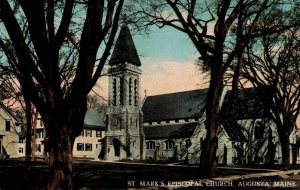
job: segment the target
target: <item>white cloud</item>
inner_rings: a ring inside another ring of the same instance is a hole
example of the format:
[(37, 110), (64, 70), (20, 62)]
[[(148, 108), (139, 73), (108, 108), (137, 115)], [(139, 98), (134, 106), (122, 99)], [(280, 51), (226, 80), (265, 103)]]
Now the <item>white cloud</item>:
[(193, 63), (187, 62), (164, 61), (162, 60), (152, 60), (144, 60), (142, 68), (143, 70), (141, 88), (147, 90), (147, 95), (152, 95), (169, 93), (176, 92), (191, 90), (196, 89), (207, 87), (203, 79), (203, 75), (201, 75), (197, 68)]

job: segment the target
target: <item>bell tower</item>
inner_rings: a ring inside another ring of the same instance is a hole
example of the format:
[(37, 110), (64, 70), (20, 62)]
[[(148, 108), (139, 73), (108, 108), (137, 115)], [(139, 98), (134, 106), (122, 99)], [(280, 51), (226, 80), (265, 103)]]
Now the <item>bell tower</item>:
[(125, 24), (121, 29), (120, 33), (117, 39), (116, 44), (109, 62), (109, 107), (107, 113), (107, 119), (106, 147), (106, 159), (109, 160), (134, 159), (143, 159), (143, 146), (144, 140), (143, 123), (142, 119), (143, 119), (140, 102), (140, 76), (142, 72), (140, 68), (141, 63), (128, 27)]

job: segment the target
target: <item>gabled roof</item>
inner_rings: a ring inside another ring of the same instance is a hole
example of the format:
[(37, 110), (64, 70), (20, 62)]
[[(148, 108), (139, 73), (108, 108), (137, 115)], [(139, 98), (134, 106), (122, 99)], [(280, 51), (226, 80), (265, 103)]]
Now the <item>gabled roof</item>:
[(161, 125), (151, 126), (146, 126), (144, 129), (145, 135), (147, 140), (164, 139), (169, 139), (186, 138), (190, 138), (192, 135), (198, 124), (198, 122), (192, 122), (194, 123), (189, 123)]
[(87, 128), (95, 128), (104, 130), (105, 128), (105, 124), (101, 118), (100, 117), (98, 112), (96, 111), (98, 110), (92, 109), (88, 109), (85, 115), (84, 122), (84, 127)]
[[(142, 110), (144, 114), (144, 122), (164, 121), (169, 120), (179, 119), (194, 118), (199, 118), (203, 113), (206, 102), (206, 97), (208, 89), (200, 89), (196, 90), (167, 94), (152, 96), (147, 97), (143, 105)], [(245, 89), (240, 89), (237, 94), (235, 100), (231, 103), (230, 96), (233, 91), (228, 91), (225, 97), (225, 100), (222, 107), (227, 109), (222, 109), (223, 113), (224, 119), (229, 118), (239, 120), (237, 119), (242, 119), (265, 118), (269, 117), (270, 111), (269, 101), (270, 99), (270, 95), (269, 91), (265, 90), (261, 90), (256, 88), (247, 88)]]
[(1, 107), (12, 117), (17, 121), (15, 122), (19, 122), (20, 123), (19, 119), (15, 116), (17, 115), (14, 115), (14, 114), (11, 109), (10, 109), (7, 107), (1, 102), (0, 103), (0, 107)]
[(234, 100), (232, 102), (230, 96), (232, 92), (233, 91), (228, 91), (225, 97), (225, 100), (223, 106), (223, 115), (226, 118), (237, 119), (235, 120), (243, 119), (266, 118), (268, 118), (270, 113), (270, 106), (269, 102), (271, 99), (270, 93), (267, 89), (247, 88), (246, 89), (242, 89), (238, 90), (238, 92)]
[(147, 97), (143, 105), (142, 109), (144, 116), (144, 122), (163, 121), (179, 119), (194, 118), (200, 118), (203, 113), (203, 109), (205, 105), (206, 99), (207, 89), (200, 89), (202, 90), (197, 90), (181, 92)]
[(116, 42), (112, 55), (109, 62), (109, 65), (114, 65), (123, 64), (126, 62), (130, 63), (137, 66), (141, 66), (141, 63), (138, 54), (129, 29), (127, 25), (123, 25), (125, 26), (122, 26), (121, 30)]
[(232, 120), (224, 120), (226, 121), (222, 121), (222, 125), (224, 129), (228, 135), (231, 141), (246, 142), (246, 138), (243, 133), (242, 130), (242, 128), (236, 121)]

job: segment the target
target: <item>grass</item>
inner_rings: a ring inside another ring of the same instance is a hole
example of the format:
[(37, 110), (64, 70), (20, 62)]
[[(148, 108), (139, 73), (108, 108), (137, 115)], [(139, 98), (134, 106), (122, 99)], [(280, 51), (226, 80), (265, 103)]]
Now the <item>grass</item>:
[[(149, 165), (126, 163), (118, 163), (98, 162), (87, 160), (75, 160), (73, 166), (73, 173), (74, 189), (109, 189), (114, 188), (123, 189), (128, 187), (128, 181), (134, 181), (138, 182), (143, 181), (180, 181), (202, 179), (201, 172), (197, 167), (178, 166), (158, 165)], [(41, 161), (32, 162), (30, 167), (27, 167), (25, 162), (20, 160), (0, 160), (0, 190), (13, 189), (20, 189), (24, 190), (41, 189), (46, 185), (48, 177), (48, 165)], [(239, 175), (249, 174), (249, 172), (253, 173), (257, 173), (260, 171), (251, 171), (224, 169), (218, 170), (218, 176)]]

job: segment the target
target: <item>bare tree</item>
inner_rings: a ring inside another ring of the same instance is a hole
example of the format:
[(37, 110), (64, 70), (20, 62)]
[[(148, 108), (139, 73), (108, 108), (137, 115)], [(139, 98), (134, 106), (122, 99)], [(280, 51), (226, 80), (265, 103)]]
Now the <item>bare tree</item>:
[(207, 118), (206, 122), (207, 128), (207, 134), (201, 155), (201, 162), (200, 166), (208, 177), (216, 175), (216, 150), (218, 142), (217, 136), (220, 129), (220, 121), (221, 119), (220, 108), (222, 104), (222, 93), (224, 86), (224, 77), (226, 72), (231, 69), (234, 73), (232, 81), (233, 91), (237, 92), (239, 77), (243, 63), (243, 53), (245, 48), (249, 41), (259, 36), (281, 30), (287, 27), (276, 23), (270, 23), (268, 28), (260, 28), (259, 23), (262, 16), (267, 14), (275, 8), (280, 9), (284, 9), (284, 3), (289, 3), (282, 0), (277, 0), (273, 1), (269, 0), (239, 0), (235, 1), (229, 0), (216, 1), (196, 0), (170, 0), (162, 1), (151, 0), (149, 1), (138, 1), (137, 9), (140, 9), (134, 16), (138, 22), (142, 22), (146, 26), (156, 24), (159, 28), (169, 26), (178, 30), (186, 34), (192, 42), (201, 56), (199, 62), (209, 68), (210, 74), (210, 83), (206, 103), (206, 110)]
[[(87, 108), (86, 97), (96, 82), (110, 53), (118, 26), (119, 16), (122, 9), (124, 0), (89, 1), (63, 0), (56, 1), (52, 0), (44, 1), (37, 0), (29, 1), (18, 0), (14, 1), (0, 0), (0, 19), (3, 30), (0, 39), (0, 46), (6, 57), (6, 64), (10, 65), (22, 87), (24, 95), (33, 103), (45, 122), (49, 139), (48, 144), (49, 148), (50, 176), (47, 189), (72, 189), (72, 149), (75, 138), (79, 135), (82, 129), (84, 116)], [(63, 58), (65, 52), (71, 50), (75, 51), (73, 55)], [(66, 69), (70, 60), (74, 61), (73, 69)], [(73, 75), (65, 75), (71, 70)]]
[(271, 118), (276, 124), (281, 145), (282, 155), (282, 169), (288, 169), (290, 162), (290, 141), (289, 141), (291, 133), (295, 126), (296, 120), (299, 115), (300, 107), (300, 38), (298, 29), (292, 29), (281, 33), (267, 36), (263, 36), (248, 46), (247, 57), (248, 64), (243, 67), (243, 76), (249, 80), (255, 87), (262, 87), (266, 88), (271, 92), (271, 96), (268, 98), (271, 105)]

